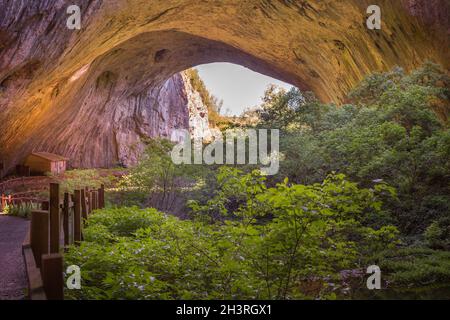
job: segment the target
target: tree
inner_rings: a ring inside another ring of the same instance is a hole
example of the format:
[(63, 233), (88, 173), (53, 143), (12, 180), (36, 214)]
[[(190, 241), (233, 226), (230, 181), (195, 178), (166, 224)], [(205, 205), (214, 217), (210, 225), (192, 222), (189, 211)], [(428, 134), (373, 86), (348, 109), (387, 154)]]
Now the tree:
[(130, 173), (123, 178), (121, 182), (121, 187), (142, 192), (152, 196), (151, 204), (160, 210), (170, 210), (183, 185), (188, 185), (198, 172), (195, 166), (182, 165), (178, 166), (173, 163), (170, 154), (174, 144), (170, 141), (165, 139), (149, 139), (146, 148), (139, 162), (135, 167), (131, 168)]
[(357, 86), (350, 95), (352, 104), (340, 106), (320, 104), (311, 93), (300, 94), (297, 90), (275, 94), (270, 89), (262, 107), (266, 114), (260, 121), (265, 125), (279, 125), (283, 130), (280, 142), (280, 150), (284, 155), (284, 160), (280, 164), (280, 175), (272, 179), (279, 182), (286, 176), (296, 183), (312, 183), (321, 181), (329, 173), (333, 171), (345, 173), (350, 179), (360, 182), (364, 186), (381, 179), (398, 189), (400, 202), (390, 203), (391, 216), (397, 220), (397, 224), (404, 233), (421, 233), (434, 220), (448, 213), (448, 207), (444, 204), (450, 200), (447, 182), (450, 176), (448, 128), (446, 110), (450, 110), (449, 77), (440, 67), (427, 61), (422, 68), (407, 74), (401, 68), (395, 68), (389, 72), (370, 75)]

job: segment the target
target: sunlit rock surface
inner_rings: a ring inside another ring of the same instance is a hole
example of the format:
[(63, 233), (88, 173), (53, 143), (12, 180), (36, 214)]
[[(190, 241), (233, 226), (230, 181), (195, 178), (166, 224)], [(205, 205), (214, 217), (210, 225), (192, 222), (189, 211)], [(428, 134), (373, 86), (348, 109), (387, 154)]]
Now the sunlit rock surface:
[(208, 111), (207, 107), (203, 102), (200, 93), (194, 89), (189, 79), (188, 75), (184, 72), (182, 72), (181, 75), (185, 84), (185, 89), (187, 101), (187, 106), (189, 114), (189, 130), (191, 138), (198, 140), (210, 141), (212, 138), (212, 134), (209, 122)]
[(365, 28), (366, 9), (373, 1), (359, 0), (338, 1), (332, 0), (291, 1), (247, 0), (207, 1), (173, 0), (156, 1), (140, 0), (76, 1), (82, 12), (82, 30), (66, 29), (66, 9), (74, 1), (56, 0), (0, 0), (0, 161), (4, 161), (7, 168), (11, 168), (33, 150), (56, 152), (71, 158), (72, 165), (87, 167), (105, 167), (134, 163), (141, 147), (140, 141), (147, 136), (167, 136), (174, 127), (189, 127), (188, 113), (177, 98), (183, 89), (176, 84), (181, 80), (174, 74), (198, 64), (214, 62), (233, 62), (313, 92), (323, 101), (342, 102), (347, 92), (366, 74), (399, 65), (410, 71), (428, 58), (449, 67), (449, 2), (445, 0), (389, 0), (377, 1), (382, 10), (382, 30), (375, 31)]

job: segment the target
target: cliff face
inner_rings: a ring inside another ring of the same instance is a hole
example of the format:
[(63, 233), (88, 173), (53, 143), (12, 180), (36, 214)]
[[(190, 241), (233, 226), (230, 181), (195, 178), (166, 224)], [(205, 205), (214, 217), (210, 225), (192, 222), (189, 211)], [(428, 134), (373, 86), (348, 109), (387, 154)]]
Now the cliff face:
[[(78, 109), (64, 108), (64, 103), (57, 107), (61, 109), (46, 115), (48, 120), (47, 125), (26, 140), (26, 145), (34, 151), (40, 150), (62, 154), (69, 158), (71, 167), (100, 167), (129, 166), (136, 163), (145, 146), (144, 141), (150, 137), (164, 137), (170, 139), (174, 129), (189, 129), (193, 123), (197, 124), (195, 133), (200, 134), (199, 128), (208, 129), (208, 116), (204, 113), (207, 109), (200, 100), (194, 99), (200, 95), (192, 87), (187, 79), (177, 73), (156, 89), (150, 89), (141, 93), (127, 96), (115, 96), (115, 90), (122, 85), (116, 73), (110, 72), (104, 72), (96, 79), (96, 83), (91, 86), (91, 92), (82, 100), (78, 101), (79, 105)], [(200, 127), (198, 118), (204, 120)], [(77, 99), (76, 94), (72, 99)], [(195, 130), (191, 129), (193, 135)]]
[(447, 35), (450, 35), (450, 23), (449, 19), (450, 15), (450, 6), (448, 1), (434, 0), (402, 0), (402, 3), (409, 13), (411, 15), (419, 19), (423, 23), (439, 31), (447, 31)]
[(304, 90), (312, 90), (324, 101), (341, 102), (348, 91), (366, 74), (400, 65), (409, 71), (428, 58), (449, 67), (449, 2), (445, 0), (377, 0), (383, 12), (382, 31), (369, 31), (365, 25), (366, 7), (372, 3), (368, 0), (350, 0), (344, 1), (318, 0), (304, 1), (234, 0), (224, 1), (158, 0), (150, 2), (146, 0), (76, 0), (82, 11), (82, 30), (70, 30), (66, 27), (67, 7), (73, 3), (67, 0), (0, 0), (0, 159), (9, 168), (18, 163), (31, 151), (51, 151), (70, 157), (75, 166), (108, 166), (133, 163), (142, 147), (141, 140), (147, 136), (168, 136), (173, 128), (189, 128), (189, 117), (182, 91), (182, 77), (175, 74), (195, 65), (212, 62), (233, 62), (293, 84)]
[[(116, 161), (119, 165), (129, 166), (136, 163), (144, 148), (144, 141), (149, 137), (164, 137), (170, 139), (174, 129), (184, 129), (188, 128), (189, 118), (196, 117), (196, 113), (191, 113), (187, 106), (189, 102), (188, 98), (190, 94), (189, 90), (180, 74), (176, 74), (164, 83), (160, 90), (155, 93), (151, 92), (143, 96), (141, 95), (135, 96), (124, 103), (117, 104), (112, 108), (111, 112), (113, 127), (113, 143), (116, 147), (114, 154), (109, 155), (106, 159)], [(79, 157), (79, 163), (73, 165), (85, 167), (98, 166), (96, 163), (83, 163), (84, 157)], [(72, 157), (77, 156), (77, 148), (73, 148), (75, 152)], [(97, 150), (102, 150), (105, 146), (98, 146)], [(111, 163), (106, 163), (102, 166), (111, 166)], [(103, 155), (100, 153), (98, 159), (102, 159)], [(109, 137), (108, 131), (103, 136)]]
[(185, 84), (185, 91), (187, 95), (187, 107), (189, 114), (189, 130), (190, 134), (193, 139), (203, 139), (204, 141), (208, 141), (212, 139), (213, 135), (212, 130), (209, 123), (208, 110), (207, 106), (203, 102), (200, 93), (196, 91), (191, 82), (188, 75), (184, 72), (182, 72), (181, 75)]

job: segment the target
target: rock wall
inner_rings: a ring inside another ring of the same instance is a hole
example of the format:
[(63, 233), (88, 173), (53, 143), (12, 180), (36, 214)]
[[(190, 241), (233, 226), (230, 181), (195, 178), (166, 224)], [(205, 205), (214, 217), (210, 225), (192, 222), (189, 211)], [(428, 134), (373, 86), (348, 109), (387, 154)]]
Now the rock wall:
[(212, 131), (210, 127), (208, 113), (208, 109), (202, 100), (200, 93), (195, 90), (192, 85), (188, 75), (184, 72), (182, 72), (181, 75), (185, 84), (185, 90), (187, 97), (187, 107), (189, 114), (189, 131), (192, 139), (202, 139), (205, 141), (210, 141), (212, 138)]
[(158, 89), (150, 89), (141, 93), (124, 97), (120, 96), (116, 97), (114, 93), (121, 84), (116, 74), (111, 72), (104, 72), (96, 79), (96, 83), (90, 87), (92, 92), (78, 102), (79, 107), (75, 110), (56, 110), (49, 116), (50, 120), (48, 126), (27, 140), (33, 151), (44, 151), (62, 154), (69, 158), (71, 167), (78, 168), (128, 166), (135, 164), (145, 147), (145, 140), (151, 137), (164, 137), (170, 139), (173, 131), (177, 129), (190, 129), (193, 135), (208, 134), (208, 119), (207, 108), (199, 98), (200, 94), (193, 89), (188, 79), (181, 73), (176, 74), (170, 78)]
[(140, 142), (147, 135), (167, 135), (172, 128), (189, 126), (188, 112), (181, 107), (179, 80), (175, 74), (198, 64), (214, 62), (232, 62), (290, 83), (304, 90), (313, 90), (322, 101), (343, 102), (346, 93), (366, 74), (399, 65), (410, 71), (429, 58), (449, 68), (449, 0), (378, 0), (382, 10), (382, 30), (370, 31), (365, 27), (366, 9), (371, 0), (317, 0), (299, 1), (251, 0), (203, 1), (179, 0), (76, 0), (82, 11), (82, 30), (70, 30), (66, 27), (67, 7), (75, 1), (63, 0), (0, 0), (0, 159), (8, 169), (21, 162), (28, 153), (34, 150), (55, 152), (70, 157), (73, 165), (87, 167), (107, 167), (134, 162), (141, 147)]
[[(164, 83), (160, 90), (155, 94), (151, 92), (144, 96), (140, 95), (134, 97), (126, 103), (118, 105), (115, 109), (113, 117), (115, 140), (114, 144), (117, 146), (117, 154), (111, 155), (110, 159), (117, 159), (119, 165), (128, 166), (136, 163), (145, 146), (144, 141), (150, 137), (162, 137), (170, 139), (172, 132), (176, 129), (187, 129), (191, 117), (195, 117), (195, 114), (191, 114), (187, 106), (189, 102), (188, 98), (190, 93), (187, 90), (184, 80), (180, 74), (176, 74)], [(91, 166), (82, 163), (78, 166)], [(105, 166), (111, 166), (106, 163)]]

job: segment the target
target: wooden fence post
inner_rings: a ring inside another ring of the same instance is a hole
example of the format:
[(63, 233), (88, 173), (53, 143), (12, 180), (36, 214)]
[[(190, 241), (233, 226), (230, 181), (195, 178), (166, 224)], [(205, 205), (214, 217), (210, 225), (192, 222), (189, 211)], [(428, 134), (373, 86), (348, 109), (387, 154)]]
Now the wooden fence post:
[(95, 191), (92, 191), (92, 210), (97, 210), (98, 208), (98, 196), (97, 191), (93, 190)]
[(30, 238), (30, 243), (36, 263), (36, 265), (39, 269), (41, 266), (41, 258), (43, 254), (47, 254), (49, 251), (49, 211), (32, 211), (31, 217)]
[(87, 219), (87, 209), (86, 196), (85, 189), (81, 189), (81, 204), (82, 216), (83, 220)]
[(49, 211), (49, 201), (43, 201), (41, 204), (41, 210), (45, 211)]
[(63, 263), (63, 258), (61, 254), (57, 253), (52, 254), (47, 254), (42, 256), (42, 266), (41, 271), (44, 288), (46, 295), (49, 300), (64, 300), (64, 294)]
[(87, 196), (88, 208), (87, 212), (88, 216), (90, 215), (93, 209), (92, 208), (93, 204), (92, 199), (92, 193), (89, 189), (88, 187), (86, 190)]
[(65, 192), (67, 193), (64, 193), (63, 212), (63, 219), (64, 239), (64, 246), (68, 246), (70, 243), (70, 237), (69, 227), (70, 223), (69, 218), (70, 211), (69, 213), (70, 208), (69, 207), (69, 193)]
[(104, 209), (105, 207), (105, 186), (102, 184), (100, 188), (99, 190), (98, 188), (98, 205), (99, 209)]
[(81, 197), (81, 191), (79, 190), (75, 190), (73, 195), (74, 209), (73, 223), (74, 225), (74, 241), (77, 245), (81, 240), (81, 218), (82, 220), (81, 213), (82, 208)]
[(60, 245), (60, 209), (59, 184), (51, 183), (50, 186), (50, 253), (59, 253)]

